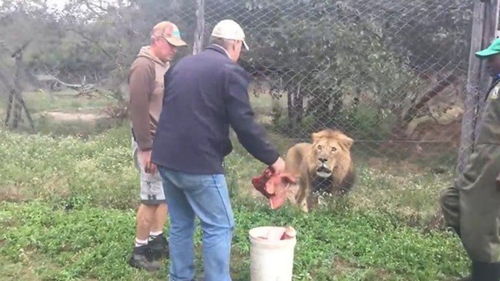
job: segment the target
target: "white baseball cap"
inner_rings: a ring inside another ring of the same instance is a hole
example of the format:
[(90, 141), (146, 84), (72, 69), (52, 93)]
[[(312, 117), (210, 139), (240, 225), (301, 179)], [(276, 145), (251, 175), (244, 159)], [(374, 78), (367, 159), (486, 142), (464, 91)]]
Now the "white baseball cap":
[(226, 19), (217, 23), (214, 28), (211, 34), (211, 36), (219, 38), (242, 41), (244, 46), (246, 50), (250, 50), (246, 42), (245, 41), (245, 35), (243, 30), (240, 25), (233, 20), (227, 19)]

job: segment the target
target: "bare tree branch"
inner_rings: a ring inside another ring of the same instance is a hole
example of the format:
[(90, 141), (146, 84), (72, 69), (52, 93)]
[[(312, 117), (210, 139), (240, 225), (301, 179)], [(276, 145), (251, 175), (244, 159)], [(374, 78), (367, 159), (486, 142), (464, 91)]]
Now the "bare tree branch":
[(86, 7), (95, 14), (98, 15), (102, 15), (102, 13), (100, 13), (95, 9), (99, 9), (100, 11), (105, 13), (108, 12), (108, 9), (107, 9), (102, 6), (102, 2), (101, 1), (101, 5), (97, 5), (87, 0), (81, 0)]

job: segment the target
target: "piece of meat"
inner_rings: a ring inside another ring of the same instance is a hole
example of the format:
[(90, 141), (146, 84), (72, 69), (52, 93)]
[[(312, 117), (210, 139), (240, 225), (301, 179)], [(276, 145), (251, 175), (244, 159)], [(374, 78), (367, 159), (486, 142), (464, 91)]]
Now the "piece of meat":
[(295, 183), (295, 179), (291, 175), (283, 173), (279, 174), (275, 173), (274, 172), (271, 167), (267, 167), (261, 175), (252, 179), (252, 183), (254, 187), (268, 199), (271, 209), (276, 209), (282, 206), (286, 201), (288, 193), (288, 185)]
[(292, 239), (296, 237), (296, 231), (293, 227), (289, 226), (287, 226), (284, 231), (280, 239), (281, 240)]
[(296, 236), (296, 231), (293, 227), (289, 226), (285, 226), (287, 227), (278, 227), (269, 229), (267, 233), (264, 235), (256, 237), (263, 240), (274, 241), (283, 240), (294, 239)]
[(252, 183), (255, 189), (262, 193), (265, 197), (269, 199), (271, 196), (270, 192), (269, 194), (266, 188), (266, 184), (271, 177), (273, 173), (271, 169), (267, 168), (268, 169), (265, 169), (261, 175), (252, 179)]

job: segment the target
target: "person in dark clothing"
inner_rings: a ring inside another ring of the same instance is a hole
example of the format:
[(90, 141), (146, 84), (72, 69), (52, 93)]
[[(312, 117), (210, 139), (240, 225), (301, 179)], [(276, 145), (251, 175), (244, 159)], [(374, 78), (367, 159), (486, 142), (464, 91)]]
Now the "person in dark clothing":
[(461, 280), (474, 281), (500, 281), (500, 148), (500, 39), (496, 39), (488, 48), (476, 53), (478, 58), (487, 60), (487, 67), (494, 81), (486, 97), (486, 102), (479, 127), (479, 133), (475, 143), (474, 149), (462, 174), (457, 177), (454, 186), (443, 191), (440, 199), (446, 225), (454, 229), (460, 237), (467, 252), (472, 261), (472, 275)]
[(152, 161), (157, 165), (164, 182), (171, 223), (169, 240), (170, 250), (170, 281), (190, 281), (195, 279), (193, 237), (195, 215), (200, 219), (203, 232), (204, 281), (231, 281), (229, 269), (230, 253), (234, 220), (224, 174), (223, 163), (224, 157), (232, 151), (229, 129), (233, 128), (240, 142), (252, 156), (271, 167), (277, 173), (283, 172), (285, 164), (277, 151), (266, 139), (264, 129), (254, 121), (254, 114), (250, 106), (248, 94), (249, 75), (237, 64), (242, 46), (248, 49), (242, 28), (233, 20), (223, 20), (215, 26), (211, 35), (212, 44), (199, 54), (181, 60), (165, 74), (165, 93), (164, 102), (153, 146)]

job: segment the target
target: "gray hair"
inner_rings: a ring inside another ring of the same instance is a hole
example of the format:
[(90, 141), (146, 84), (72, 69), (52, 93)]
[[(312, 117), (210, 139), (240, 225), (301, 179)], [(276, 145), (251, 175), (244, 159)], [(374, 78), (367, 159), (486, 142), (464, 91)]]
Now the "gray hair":
[(209, 41), (211, 45), (212, 44), (216, 44), (221, 46), (227, 50), (235, 43), (235, 40), (229, 39), (220, 38), (220, 37), (211, 36)]

